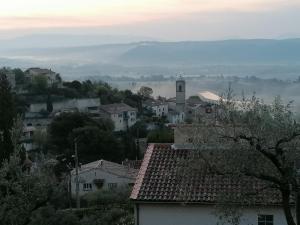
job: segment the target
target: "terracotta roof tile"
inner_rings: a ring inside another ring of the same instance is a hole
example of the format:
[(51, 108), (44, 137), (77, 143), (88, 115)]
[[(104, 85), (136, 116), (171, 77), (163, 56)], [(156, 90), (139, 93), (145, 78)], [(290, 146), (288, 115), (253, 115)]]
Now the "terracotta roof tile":
[(192, 150), (186, 149), (177, 149), (171, 148), (172, 144), (150, 144), (147, 150), (134, 187), (131, 195), (131, 199), (138, 201), (165, 202), (209, 203), (217, 203), (221, 198), (228, 197), (233, 201), (240, 202), (241, 200), (257, 204), (280, 204), (281, 200), (280, 193), (275, 189), (270, 187), (270, 184), (250, 177), (229, 177), (222, 175), (212, 174), (205, 170), (194, 170), (188, 169), (189, 161), (187, 159)]

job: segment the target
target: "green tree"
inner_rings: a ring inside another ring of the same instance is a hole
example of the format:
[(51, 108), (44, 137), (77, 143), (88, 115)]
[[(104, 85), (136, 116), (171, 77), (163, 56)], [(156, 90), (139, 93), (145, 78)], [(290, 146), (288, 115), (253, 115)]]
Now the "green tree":
[(148, 141), (148, 143), (173, 143), (174, 141), (174, 137), (173, 130), (165, 128), (160, 129), (151, 131), (150, 131), (147, 137)]
[(13, 96), (11, 92), (11, 88), (9, 83), (5, 74), (0, 72), (0, 165), (3, 160), (7, 159), (12, 152), (13, 148), (11, 140), (11, 133), (10, 131), (12, 127), (16, 112), (15, 111), (15, 106)]
[[(11, 138), (13, 146), (13, 151), (8, 160), (5, 160), (0, 168), (0, 218), (1, 224), (28, 225), (31, 221), (32, 215), (42, 207), (44, 207), (49, 204), (53, 205), (55, 207), (55, 202), (52, 195), (59, 193), (63, 193), (54, 176), (51, 168), (42, 165), (39, 170), (28, 172), (25, 162), (21, 160), (22, 151), (22, 147), (20, 144), (20, 139), (22, 132), (22, 122), (19, 118), (15, 123), (11, 131)], [(64, 198), (60, 198), (61, 203)]]
[(17, 85), (24, 84), (26, 80), (25, 79), (25, 75), (23, 71), (21, 69), (17, 68), (15, 69), (13, 69), (13, 73), (15, 74), (15, 80)]
[(45, 93), (47, 90), (48, 85), (47, 81), (47, 77), (43, 75), (36, 75), (38, 76), (34, 76), (32, 82), (32, 88), (35, 93)]
[[(261, 100), (254, 97), (247, 99), (235, 99), (230, 89), (227, 94), (226, 98), (220, 102), (217, 125), (205, 126), (205, 130), (197, 133), (194, 144), (199, 152), (202, 159), (217, 173), (235, 177), (246, 176), (261, 180), (272, 188), (277, 190), (282, 201), (282, 206), (286, 219), (288, 225), (293, 225), (300, 224), (300, 185), (299, 181), (300, 143), (300, 124), (296, 122), (290, 104), (284, 104), (280, 97), (276, 97), (273, 103), (269, 105), (264, 104)], [(293, 195), (296, 200), (296, 218), (293, 217), (293, 209), (290, 204)]]
[(121, 161), (124, 155), (124, 151), (120, 142), (113, 133), (113, 126), (112, 121), (104, 119), (95, 120), (90, 118), (88, 115), (80, 113), (64, 113), (59, 116), (55, 117), (49, 128), (49, 145), (52, 152), (56, 154), (64, 154), (69, 157), (74, 154), (74, 139), (78, 138), (78, 152), (81, 162), (84, 163), (103, 158), (103, 159), (115, 161)]
[(47, 112), (50, 113), (53, 111), (53, 106), (51, 98), (51, 96), (49, 93), (47, 96), (47, 103), (46, 101), (47, 105)]
[(151, 96), (153, 93), (153, 92), (152, 88), (145, 86), (143, 86), (139, 89), (138, 94), (140, 95), (145, 99), (151, 98)]

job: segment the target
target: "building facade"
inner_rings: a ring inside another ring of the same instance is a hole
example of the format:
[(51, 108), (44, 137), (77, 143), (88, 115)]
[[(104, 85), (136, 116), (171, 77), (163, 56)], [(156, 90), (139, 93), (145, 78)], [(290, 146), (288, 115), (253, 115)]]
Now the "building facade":
[[(80, 112), (84, 112), (86, 113), (92, 111), (97, 111), (101, 104), (99, 98), (85, 98), (81, 99), (68, 99), (63, 101), (57, 102), (53, 102), (52, 104), (53, 108), (53, 112), (58, 112), (71, 111), (71, 110)], [(46, 111), (47, 109), (47, 103), (45, 102), (43, 103), (36, 103), (30, 104), (30, 106), (29, 111), (33, 113), (38, 113), (42, 111)]]
[(158, 118), (165, 117), (168, 115), (168, 104), (167, 102), (163, 102), (158, 100), (151, 99), (144, 102), (143, 103), (143, 107), (149, 110), (153, 113), (155, 117), (160, 117)]
[(133, 108), (126, 104), (122, 103), (117, 103), (113, 104), (103, 105), (99, 107), (99, 111), (100, 117), (106, 118), (110, 118), (113, 121), (114, 125), (114, 131), (125, 131), (127, 130), (137, 122), (137, 111), (139, 111), (135, 108)]
[(34, 68), (30, 68), (25, 71), (25, 77), (27, 81), (28, 82), (32, 83), (36, 76), (42, 76), (46, 78), (47, 83), (48, 87), (50, 87), (54, 85), (60, 85), (61, 83), (62, 82), (59, 74), (55, 72), (50, 69)]
[(239, 177), (229, 176), (213, 173), (210, 169), (201, 165), (201, 161), (197, 162), (197, 169), (190, 167), (191, 162), (188, 159), (193, 150), (188, 148), (182, 148), (173, 144), (150, 144), (146, 152), (134, 186), (131, 194), (131, 198), (135, 205), (135, 225), (142, 225), (212, 225), (223, 224), (230, 225), (227, 220), (222, 220), (222, 215), (217, 206), (219, 203), (226, 204), (225, 200), (220, 199), (229, 199), (228, 207), (239, 204), (239, 212), (238, 217), (240, 225), (285, 225), (287, 224), (282, 206), (281, 194), (278, 189), (266, 182), (252, 177), (242, 176)]
[[(100, 160), (83, 165), (79, 169), (79, 195), (82, 195), (99, 190), (113, 190), (119, 188), (125, 188), (132, 187), (135, 181), (138, 170), (127, 166), (116, 163), (103, 160)], [(71, 192), (74, 196), (76, 192), (76, 171), (74, 168), (71, 172)]]
[(185, 79), (184, 81), (181, 77), (180, 79), (176, 81), (176, 111), (180, 112), (184, 112), (185, 110), (185, 102), (186, 94), (186, 90)]

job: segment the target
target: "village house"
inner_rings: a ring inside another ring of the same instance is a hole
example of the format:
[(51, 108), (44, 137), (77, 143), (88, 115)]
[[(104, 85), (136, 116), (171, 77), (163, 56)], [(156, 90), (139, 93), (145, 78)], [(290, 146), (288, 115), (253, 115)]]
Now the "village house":
[[(99, 98), (84, 98), (80, 99), (67, 99), (62, 101), (58, 101), (52, 102), (53, 110), (54, 113), (59, 112), (71, 111), (87, 113), (90, 112), (96, 112), (101, 104)], [(29, 112), (36, 113), (42, 112), (47, 110), (47, 104), (48, 103), (45, 102), (41, 103), (34, 103), (30, 104), (29, 111)]]
[[(205, 168), (194, 170), (189, 166), (190, 164), (188, 157), (193, 150), (170, 144), (150, 144), (145, 155), (131, 195), (131, 199), (135, 205), (135, 224), (138, 225), (211, 225), (218, 224), (220, 220), (216, 205), (226, 198), (231, 204), (240, 205), (240, 225), (286, 225), (286, 219), (281, 204), (281, 196), (277, 189), (268, 184), (257, 179), (246, 177), (242, 177), (238, 178), (215, 174)], [(198, 168), (202, 165), (197, 163)]]
[(160, 118), (166, 116), (167, 116), (168, 112), (168, 103), (166, 102), (161, 101), (152, 99), (149, 99), (144, 102), (143, 103), (143, 107), (149, 110), (153, 113), (155, 117), (159, 117)]
[(184, 112), (180, 112), (173, 110), (169, 110), (167, 117), (167, 118), (169, 122), (169, 123), (173, 124), (177, 124), (184, 123), (185, 119), (185, 114)]
[(60, 85), (62, 81), (59, 74), (55, 72), (50, 69), (32, 68), (30, 68), (25, 71), (25, 76), (26, 80), (31, 84), (34, 79), (34, 78), (38, 76), (42, 76), (46, 77), (48, 87), (50, 87), (54, 85)]
[(133, 108), (128, 105), (124, 103), (114, 103), (116, 104), (111, 104), (103, 105), (99, 107), (99, 111), (100, 117), (106, 118), (110, 118), (113, 122), (115, 127), (114, 131), (125, 131), (132, 126), (137, 122), (137, 111), (139, 111), (135, 108)]
[[(135, 181), (138, 170), (133, 168), (128, 165), (123, 165), (116, 163), (104, 160), (99, 160), (94, 162), (93, 162), (80, 166), (79, 171), (79, 195), (83, 195), (87, 193), (102, 189), (111, 190), (118, 188), (125, 188), (132, 187)], [(74, 168), (71, 172), (71, 191), (74, 196), (76, 192), (76, 171)]]

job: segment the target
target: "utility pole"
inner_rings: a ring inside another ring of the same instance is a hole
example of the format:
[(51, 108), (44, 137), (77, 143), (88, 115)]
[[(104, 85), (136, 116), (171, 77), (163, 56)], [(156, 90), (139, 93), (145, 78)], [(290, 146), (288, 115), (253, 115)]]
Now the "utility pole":
[(139, 127), (137, 127), (137, 132), (136, 147), (136, 160), (140, 159), (139, 158), (140, 147), (139, 142)]
[(75, 148), (75, 166), (76, 178), (75, 176), (76, 184), (76, 208), (78, 209), (80, 208), (80, 204), (79, 189), (79, 183), (78, 168), (78, 156), (77, 143), (77, 139), (79, 138), (75, 138), (74, 140)]

